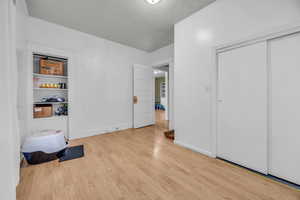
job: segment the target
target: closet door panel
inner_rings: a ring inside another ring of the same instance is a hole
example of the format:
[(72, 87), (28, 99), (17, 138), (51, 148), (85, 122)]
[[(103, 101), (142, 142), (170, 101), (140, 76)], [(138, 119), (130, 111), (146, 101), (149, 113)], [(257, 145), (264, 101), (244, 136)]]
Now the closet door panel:
[(267, 173), (267, 47), (266, 42), (263, 42), (220, 53), (218, 57), (218, 97), (219, 101), (218, 106), (217, 148), (217, 156), (263, 173)]
[(271, 116), (270, 120), (271, 124), (270, 139), (269, 173), (275, 176), (300, 184), (300, 34), (295, 34), (293, 35), (269, 41), (271, 74)]

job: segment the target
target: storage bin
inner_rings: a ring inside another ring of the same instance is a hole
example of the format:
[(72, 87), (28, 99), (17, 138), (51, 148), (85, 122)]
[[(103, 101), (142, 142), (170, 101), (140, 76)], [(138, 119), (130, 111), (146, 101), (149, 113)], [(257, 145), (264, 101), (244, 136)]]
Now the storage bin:
[(52, 105), (50, 104), (46, 104), (42, 105), (35, 105), (33, 109), (34, 117), (35, 118), (40, 118), (51, 117), (53, 113)]
[(63, 76), (64, 74), (64, 63), (62, 62), (50, 60), (42, 59), (40, 61), (40, 74), (53, 75), (58, 75)]

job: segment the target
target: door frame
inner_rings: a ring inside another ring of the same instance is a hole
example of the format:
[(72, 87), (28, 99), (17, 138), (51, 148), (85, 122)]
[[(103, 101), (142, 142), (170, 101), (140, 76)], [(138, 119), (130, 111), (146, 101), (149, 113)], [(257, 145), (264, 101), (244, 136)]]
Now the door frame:
[[(211, 112), (211, 153), (209, 156), (216, 158), (217, 156), (217, 138), (218, 132), (217, 134), (218, 118), (218, 74), (219, 70), (218, 55), (223, 52), (247, 46), (261, 42), (267, 42), (268, 46), (268, 41), (274, 39), (290, 35), (297, 33), (300, 33), (300, 20), (298, 22), (284, 26), (268, 31), (258, 34), (233, 42), (225, 44), (214, 46), (211, 51), (212, 51), (212, 63), (213, 68), (211, 74), (211, 93), (210, 100), (211, 104), (210, 108)], [(267, 79), (268, 85), (268, 92), (267, 99), (268, 97), (267, 110), (267, 116), (268, 120), (267, 129), (268, 145), (267, 149), (269, 154), (270, 147), (269, 141), (271, 128), (270, 125), (270, 116), (271, 112), (270, 107), (270, 71), (269, 54), (269, 50), (267, 53), (268, 58), (267, 59), (267, 65), (268, 75)]]
[(153, 64), (151, 66), (153, 69), (164, 66), (168, 65), (169, 68), (168, 73), (168, 124), (169, 130), (174, 130), (174, 91), (174, 63), (173, 59), (168, 59), (166, 60), (160, 61)]
[[(159, 66), (151, 67), (155, 70), (153, 71), (157, 70), (161, 71), (159, 67), (168, 66), (168, 71), (163, 71), (163, 72), (167, 73), (167, 78), (168, 76), (167, 81), (167, 87), (168, 85), (167, 92), (167, 115), (168, 117), (167, 118), (169, 122), (170, 112), (169, 105), (170, 101), (169, 96), (169, 87), (170, 89), (169, 82), (169, 66), (167, 65), (162, 65), (164, 66)], [(165, 78), (166, 80), (166, 76), (164, 76)], [(156, 120), (156, 116), (155, 114), (155, 118)], [(156, 86), (155, 89), (156, 91)], [(155, 76), (154, 78), (156, 78)], [(154, 95), (155, 97), (155, 94)]]

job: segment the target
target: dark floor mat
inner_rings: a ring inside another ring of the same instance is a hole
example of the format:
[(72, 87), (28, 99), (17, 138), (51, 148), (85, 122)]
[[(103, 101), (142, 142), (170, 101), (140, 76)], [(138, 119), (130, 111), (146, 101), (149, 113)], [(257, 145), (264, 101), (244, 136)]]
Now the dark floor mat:
[(78, 145), (80, 146), (68, 147), (66, 150), (63, 156), (61, 158), (60, 156), (59, 162), (67, 161), (70, 160), (79, 158), (84, 157), (84, 146), (82, 145)]

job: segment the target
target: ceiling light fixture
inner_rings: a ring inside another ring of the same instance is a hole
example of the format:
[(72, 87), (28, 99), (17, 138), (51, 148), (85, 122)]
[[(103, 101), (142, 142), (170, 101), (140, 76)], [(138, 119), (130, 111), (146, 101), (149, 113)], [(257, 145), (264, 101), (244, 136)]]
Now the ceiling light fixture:
[(158, 3), (162, 0), (146, 0), (149, 4), (153, 4), (153, 5)]

